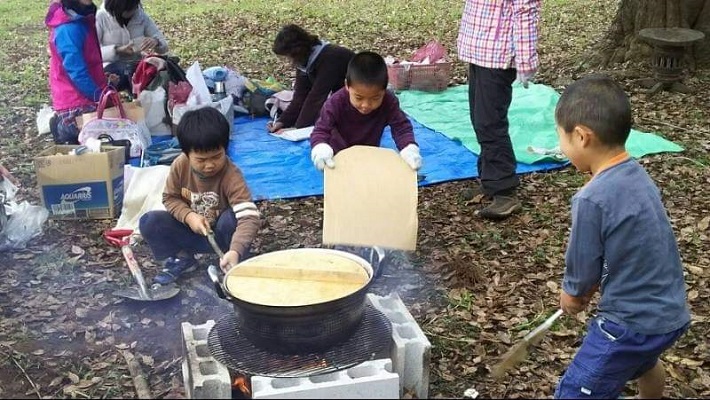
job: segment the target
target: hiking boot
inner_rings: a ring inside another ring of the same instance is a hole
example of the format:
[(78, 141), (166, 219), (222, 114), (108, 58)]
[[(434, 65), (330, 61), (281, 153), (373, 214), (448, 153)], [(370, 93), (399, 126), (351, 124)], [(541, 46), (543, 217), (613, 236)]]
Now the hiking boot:
[(478, 204), (485, 200), (490, 199), (490, 197), (485, 194), (481, 185), (476, 183), (470, 188), (464, 189), (461, 193), (461, 198), (465, 201), (471, 201), (474, 203)]
[(495, 195), (491, 204), (476, 212), (477, 215), (483, 218), (497, 220), (505, 219), (522, 208), (521, 203), (514, 194), (512, 195)]
[(161, 285), (169, 284), (174, 282), (182, 275), (194, 271), (197, 266), (197, 262), (194, 257), (190, 256), (189, 257), (181, 258), (170, 257), (165, 261), (163, 270), (154, 278), (154, 282)]

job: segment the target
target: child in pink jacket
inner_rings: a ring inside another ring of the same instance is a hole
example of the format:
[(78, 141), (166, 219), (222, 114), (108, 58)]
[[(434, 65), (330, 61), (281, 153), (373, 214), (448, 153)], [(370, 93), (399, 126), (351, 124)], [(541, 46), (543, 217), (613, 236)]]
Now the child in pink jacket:
[(84, 113), (95, 111), (97, 102), (107, 84), (102, 65), (102, 61), (95, 24), (96, 7), (91, 0), (53, 0), (50, 5), (44, 22), (49, 29), (49, 39), (48, 44), (50, 55), (49, 82), (53, 108), (57, 114), (52, 131), (55, 143), (63, 143), (76, 144), (79, 132), (75, 118)]

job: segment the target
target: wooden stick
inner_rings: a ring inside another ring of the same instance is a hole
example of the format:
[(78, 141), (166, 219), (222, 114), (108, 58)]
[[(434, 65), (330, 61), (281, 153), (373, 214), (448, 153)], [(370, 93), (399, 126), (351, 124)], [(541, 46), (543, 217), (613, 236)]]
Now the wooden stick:
[(655, 120), (643, 117), (640, 117), (639, 120), (644, 121), (648, 123), (667, 126), (668, 127), (687, 132), (708, 132), (703, 129), (690, 129), (668, 123), (663, 121)]
[(124, 350), (120, 352), (125, 359), (130, 373), (132, 377), (136, 393), (139, 399), (153, 399), (147, 379), (142, 370), (139, 363), (131, 352)]
[[(37, 386), (36, 385), (29, 376), (23, 367), (18, 363), (13, 354), (8, 355), (12, 360), (15, 365), (21, 370), (25, 377), (32, 387), (39, 399), (42, 399), (42, 397)], [(10, 349), (10, 350), (14, 352), (14, 350)]]

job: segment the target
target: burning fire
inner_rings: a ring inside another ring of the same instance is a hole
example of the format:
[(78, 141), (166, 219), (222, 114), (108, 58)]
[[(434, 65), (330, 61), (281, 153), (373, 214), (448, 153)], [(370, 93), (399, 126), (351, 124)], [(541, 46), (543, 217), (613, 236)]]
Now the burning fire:
[(232, 386), (240, 391), (246, 396), (251, 396), (251, 392), (249, 386), (249, 382), (246, 376), (242, 375), (235, 377), (234, 382), (233, 380)]

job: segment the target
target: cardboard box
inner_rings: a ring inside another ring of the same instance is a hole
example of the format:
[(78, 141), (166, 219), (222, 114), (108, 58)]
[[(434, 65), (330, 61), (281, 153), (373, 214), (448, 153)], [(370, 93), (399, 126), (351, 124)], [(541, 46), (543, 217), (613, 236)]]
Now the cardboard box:
[(68, 153), (79, 145), (55, 145), (40, 153), (34, 160), (35, 168), (42, 204), (49, 211), (51, 219), (110, 219), (118, 216), (122, 208), (124, 186), (123, 182), (124, 148), (119, 146), (103, 146), (101, 153), (87, 153), (80, 155), (69, 155)]

